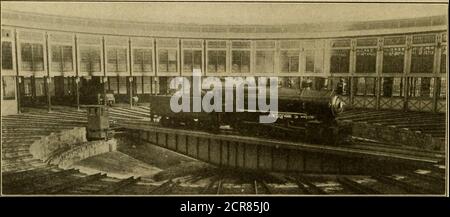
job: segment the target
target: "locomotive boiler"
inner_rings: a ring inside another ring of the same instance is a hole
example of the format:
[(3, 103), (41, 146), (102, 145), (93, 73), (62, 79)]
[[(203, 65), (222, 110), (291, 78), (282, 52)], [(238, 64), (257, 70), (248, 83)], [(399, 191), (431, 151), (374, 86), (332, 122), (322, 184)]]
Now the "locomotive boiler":
[[(246, 136), (268, 137), (282, 140), (307, 141), (321, 143), (333, 144), (338, 143), (345, 137), (346, 133), (336, 122), (336, 116), (344, 111), (345, 104), (332, 90), (312, 90), (308, 89), (296, 90), (285, 88), (278, 88), (278, 105), (277, 118), (274, 123), (260, 123), (259, 119), (261, 115), (269, 115), (268, 111), (252, 110), (248, 109), (248, 102), (251, 96), (245, 95), (244, 102), (244, 111), (225, 112), (225, 104), (228, 103), (224, 100), (222, 104), (222, 111), (204, 112), (173, 112), (170, 105), (171, 94), (165, 95), (150, 96), (150, 108), (152, 115), (157, 118), (162, 126), (173, 127), (184, 127), (190, 129), (199, 129), (217, 133), (224, 129), (229, 129)], [(191, 96), (190, 100), (194, 100), (195, 96)]]

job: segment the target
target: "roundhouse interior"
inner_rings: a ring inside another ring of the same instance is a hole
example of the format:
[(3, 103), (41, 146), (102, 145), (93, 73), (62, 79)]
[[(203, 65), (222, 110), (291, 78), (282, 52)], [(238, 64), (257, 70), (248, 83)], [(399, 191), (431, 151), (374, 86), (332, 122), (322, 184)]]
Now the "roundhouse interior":
[(2, 115), (19, 113), (24, 106), (37, 106), (94, 104), (98, 103), (99, 94), (113, 93), (117, 102), (130, 103), (133, 96), (139, 96), (139, 102), (145, 102), (149, 95), (166, 93), (171, 79), (176, 76), (192, 76), (193, 70), (200, 70), (204, 76), (278, 76), (280, 85), (287, 88), (300, 89), (311, 79), (313, 89), (334, 89), (340, 93), (348, 107), (413, 111), (446, 112), (447, 62), (447, 15), (405, 19), (345, 22), (321, 24), (271, 25), (216, 25), (194, 24), (166, 24), (72, 17), (20, 12), (2, 9), (1, 36), (1, 99)]

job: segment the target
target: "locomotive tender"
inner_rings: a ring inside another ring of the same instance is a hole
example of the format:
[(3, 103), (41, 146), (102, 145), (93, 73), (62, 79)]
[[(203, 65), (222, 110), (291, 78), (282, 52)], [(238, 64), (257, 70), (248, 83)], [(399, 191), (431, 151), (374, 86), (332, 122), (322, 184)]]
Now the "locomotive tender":
[[(296, 90), (285, 88), (278, 88), (278, 116), (276, 122), (269, 124), (264, 124), (259, 122), (260, 115), (270, 115), (269, 112), (265, 112), (258, 110), (248, 110), (248, 103), (252, 96), (245, 95), (244, 101), (245, 103), (244, 110), (232, 112), (225, 112), (225, 108), (220, 112), (172, 112), (170, 105), (170, 100), (173, 94), (155, 95), (150, 97), (150, 107), (152, 120), (159, 119), (159, 123), (163, 126), (168, 127), (184, 127), (188, 129), (195, 129), (206, 130), (210, 132), (217, 133), (222, 129), (232, 129), (241, 134), (248, 136), (268, 137), (278, 139), (298, 141), (305, 141), (319, 143), (332, 144), (341, 143), (347, 134), (346, 130), (342, 126), (338, 126), (335, 117), (344, 111), (344, 103), (334, 91), (330, 90), (312, 90), (308, 88), (301, 90)], [(233, 103), (226, 101), (222, 105), (224, 108), (226, 103)], [(193, 100), (194, 96), (190, 95), (190, 99)], [(235, 102), (236, 98), (232, 100)]]

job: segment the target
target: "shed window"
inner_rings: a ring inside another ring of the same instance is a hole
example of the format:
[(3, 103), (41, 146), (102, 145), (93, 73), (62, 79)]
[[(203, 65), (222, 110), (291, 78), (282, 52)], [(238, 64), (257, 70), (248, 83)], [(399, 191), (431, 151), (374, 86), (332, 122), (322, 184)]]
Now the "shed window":
[(299, 52), (297, 51), (282, 51), (281, 54), (281, 64), (282, 72), (289, 73), (294, 73), (299, 71)]
[(222, 73), (226, 72), (226, 51), (220, 50), (212, 50), (208, 51), (208, 72), (211, 73)]
[(13, 69), (13, 65), (12, 48), (12, 43), (7, 41), (3, 41), (1, 45), (1, 51), (2, 49), (1, 57), (2, 55), (1, 62), (1, 68), (6, 70), (7, 69), (11, 70)]
[(22, 70), (29, 71), (43, 71), (44, 69), (43, 44), (31, 43), (22, 43), (21, 46), (21, 52)]
[(197, 69), (201, 70), (202, 66), (202, 51), (196, 50), (184, 50), (183, 53), (183, 72), (189, 72), (191, 73), (195, 70), (193, 69)]
[(159, 72), (177, 72), (177, 51), (172, 49), (160, 49), (159, 52), (159, 64), (158, 68)]
[(411, 73), (432, 73), (433, 69), (434, 56), (434, 52), (435, 50), (433, 46), (418, 46), (412, 48), (411, 63)]
[(62, 72), (73, 71), (73, 63), (72, 46), (53, 45), (51, 48), (52, 52), (52, 71)]
[(385, 73), (402, 73), (404, 72), (404, 68), (405, 48), (403, 47), (393, 47), (391, 48), (384, 48), (383, 51), (383, 65), (382, 72)]
[(235, 73), (249, 73), (250, 71), (250, 51), (232, 51), (232, 72)]
[(87, 73), (97, 72), (101, 71), (101, 66), (100, 49), (97, 47), (91, 47), (85, 46), (87, 47), (80, 47), (80, 71), (83, 72), (89, 72)]
[(2, 79), (3, 84), (2, 82), (3, 90), (2, 88), (3, 94), (3, 100), (13, 100), (17, 99), (15, 97), (15, 77), (13, 76), (3, 76)]
[(256, 69), (257, 73), (273, 73), (274, 71), (274, 52), (272, 51), (256, 51)]
[(150, 49), (134, 49), (133, 51), (134, 56), (133, 57), (133, 71), (138, 72), (151, 72), (153, 71), (152, 54), (152, 50)]
[(107, 52), (107, 68), (108, 72), (126, 72), (127, 70), (127, 49), (125, 48), (109, 48)]
[(331, 73), (348, 73), (349, 71), (350, 51), (349, 49), (335, 49), (331, 51), (330, 69)]
[(376, 60), (377, 52), (375, 48), (365, 48), (361, 49), (356, 49), (356, 73), (375, 73), (376, 71)]

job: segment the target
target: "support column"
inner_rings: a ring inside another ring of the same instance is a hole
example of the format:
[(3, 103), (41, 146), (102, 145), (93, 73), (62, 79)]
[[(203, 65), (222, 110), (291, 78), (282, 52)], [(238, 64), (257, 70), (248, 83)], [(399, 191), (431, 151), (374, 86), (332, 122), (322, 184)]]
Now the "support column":
[(21, 88), (22, 78), (20, 76), (16, 76), (16, 88), (17, 104), (17, 111), (19, 115), (21, 112)]
[(130, 75), (129, 80), (129, 98), (130, 108), (134, 107), (133, 106), (133, 76), (132, 78), (133, 73), (132, 56), (132, 49), (131, 40), (129, 37), (128, 42), (128, 46), (129, 44), (128, 50), (129, 54), (128, 57)]
[(403, 74), (404, 78), (404, 106), (403, 110), (406, 111), (410, 110), (409, 109), (408, 107), (409, 95), (408, 97), (409, 92), (410, 80), (413, 78), (409, 78), (411, 64), (411, 60), (412, 36), (406, 36), (406, 47), (404, 63), (404, 70)]
[(350, 85), (350, 91), (349, 95), (350, 99), (350, 104), (353, 108), (354, 104), (354, 86), (355, 84), (354, 79), (354, 75), (356, 68), (356, 39), (352, 39), (351, 42), (349, 66), (349, 80), (351, 80)]
[(376, 83), (376, 109), (379, 110), (380, 108), (380, 104), (381, 86), (382, 72), (383, 52), (384, 40), (381, 36), (380, 38), (378, 38), (377, 50), (376, 67), (377, 80)]
[[(154, 78), (153, 76), (150, 76), (150, 95), (155, 95), (153, 90), (153, 86)], [(143, 85), (144, 87), (144, 83), (143, 81)]]
[(34, 107), (36, 104), (36, 100), (37, 96), (36, 91), (36, 84), (35, 77), (34, 75), (30, 77), (31, 83), (30, 81), (31, 85), (31, 103)]
[(17, 104), (17, 108), (19, 115), (21, 112), (22, 101), (21, 98), (21, 83), (23, 82), (23, 78), (19, 76), (19, 70), (18, 57), (17, 38), (17, 32), (15, 28), (14, 33), (14, 53), (15, 57), (14, 61), (15, 63), (16, 81), (16, 86)]
[(102, 76), (102, 80), (103, 96), (103, 105), (107, 106), (105, 105), (107, 105), (106, 94), (106, 86), (105, 86), (107, 81), (107, 77), (105, 75), (103, 78)]
[(75, 79), (76, 91), (76, 97), (77, 111), (80, 111), (80, 100), (79, 87), (80, 77), (76, 77)]
[(46, 62), (47, 68), (46, 66), (47, 73), (47, 77), (44, 77), (45, 81), (44, 81), (46, 86), (47, 98), (48, 112), (51, 112), (51, 103), (50, 86), (51, 81), (50, 72), (49, 56), (48, 39), (48, 33), (45, 33), (45, 46)]
[[(77, 111), (80, 111), (80, 97), (79, 88), (79, 84), (81, 80), (79, 76), (78, 65), (78, 61), (75, 61), (75, 71), (76, 75), (75, 80), (76, 93), (76, 97)], [(76, 33), (74, 36), (74, 46), (75, 60), (78, 60), (78, 47), (77, 42), (78, 42)]]
[(47, 104), (48, 112), (51, 112), (51, 99), (50, 88), (51, 78), (49, 77), (45, 77), (46, 95), (47, 93)]
[[(102, 86), (103, 90), (102, 89), (103, 95), (103, 105), (107, 106), (106, 99), (106, 88), (105, 83), (107, 82), (106, 71), (106, 56), (105, 41), (105, 37), (102, 37), (102, 53), (103, 63), (102, 61), (103, 69), (103, 77), (101, 77)], [(118, 78), (118, 86), (120, 82)]]
[(133, 77), (130, 76), (128, 80), (129, 82), (129, 98), (130, 108), (134, 107), (133, 106)]

